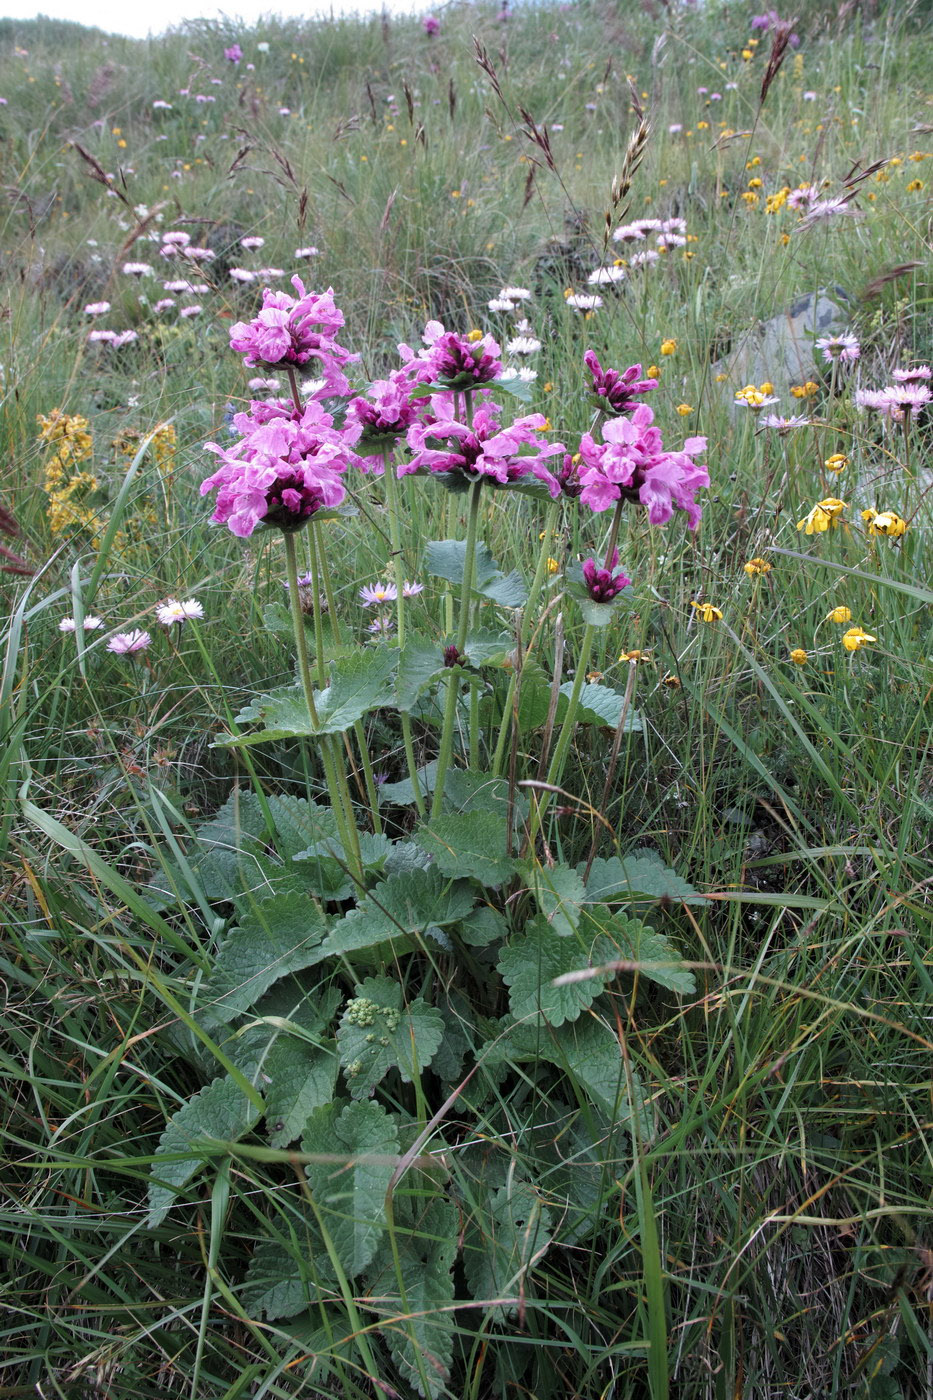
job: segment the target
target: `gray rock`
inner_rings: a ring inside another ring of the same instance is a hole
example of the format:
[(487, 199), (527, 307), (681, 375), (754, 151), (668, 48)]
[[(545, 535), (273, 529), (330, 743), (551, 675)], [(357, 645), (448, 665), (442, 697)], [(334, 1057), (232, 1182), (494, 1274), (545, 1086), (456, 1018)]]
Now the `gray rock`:
[(844, 331), (849, 323), (848, 297), (840, 287), (804, 294), (795, 300), (788, 310), (766, 321), (756, 323), (736, 338), (728, 353), (712, 365), (712, 373), (727, 376), (722, 385), (731, 400), (735, 391), (751, 383), (772, 382), (777, 394), (786, 394), (789, 385), (803, 383), (817, 376), (817, 363), (813, 347), (815, 339)]

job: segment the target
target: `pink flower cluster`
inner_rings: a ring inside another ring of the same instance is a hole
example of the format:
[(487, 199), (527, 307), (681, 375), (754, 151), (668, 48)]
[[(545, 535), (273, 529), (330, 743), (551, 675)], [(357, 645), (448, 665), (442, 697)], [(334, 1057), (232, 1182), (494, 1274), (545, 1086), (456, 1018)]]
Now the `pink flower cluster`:
[(641, 364), (636, 364), (621, 372), (611, 369), (603, 369), (594, 351), (590, 349), (584, 353), (584, 363), (591, 376), (590, 391), (599, 409), (608, 414), (620, 416), (631, 412), (635, 405), (637, 397), (657, 388), (659, 380), (652, 378), (640, 380)]
[(454, 390), (474, 389), (501, 377), (503, 367), (499, 356), (501, 352), (499, 344), (488, 334), (474, 341), (454, 332), (447, 332), (439, 321), (427, 322), (422, 338), (426, 348), (416, 351), (406, 344), (399, 344), (398, 348), (404, 362), (404, 367), (416, 384), (440, 383), (446, 388)]
[(335, 337), (345, 324), (344, 316), (335, 305), (332, 288), (321, 294), (307, 293), (300, 277), (294, 276), (291, 283), (299, 294), (297, 299), (286, 293), (264, 288), (262, 309), (252, 321), (238, 323), (230, 329), (231, 348), (243, 354), (246, 366), (302, 366), (317, 360), (328, 391), (335, 396), (349, 393), (349, 386), (341, 367), (359, 358), (338, 344)]
[(589, 432), (581, 438), (579, 480), (582, 485), (580, 501), (596, 512), (604, 511), (620, 500), (639, 501), (647, 507), (651, 524), (666, 524), (675, 509), (686, 511), (691, 530), (697, 529), (701, 514), (695, 492), (710, 484), (706, 467), (693, 462), (693, 458), (706, 449), (706, 438), (700, 437), (688, 438), (680, 451), (665, 452), (660, 430), (654, 426), (652, 409), (641, 403), (633, 410), (631, 418), (614, 418), (602, 426), (602, 443), (597, 442)]
[(902, 421), (906, 413), (917, 412), (928, 406), (933, 398), (930, 386), (933, 371), (926, 364), (905, 369), (895, 368), (891, 375), (896, 382), (879, 390), (856, 390), (855, 402), (858, 407), (875, 410), (883, 416), (898, 422)]
[(415, 455), (397, 468), (400, 476), (424, 469), (433, 473), (459, 475), (471, 483), (485, 476), (503, 485), (522, 480), (530, 475), (545, 483), (552, 497), (560, 495), (560, 484), (544, 464), (545, 459), (565, 451), (563, 444), (548, 443), (540, 436), (547, 423), (544, 415), (537, 413), (518, 418), (508, 428), (501, 428), (498, 421), (502, 408), (497, 404), (489, 400), (476, 410), (471, 424), (459, 422), (450, 417), (409, 427), (407, 440)]
[(346, 496), (343, 474), (357, 459), (351, 448), (359, 431), (334, 429), (334, 419), (313, 399), (300, 412), (284, 402), (251, 404), (252, 412), (234, 415), (234, 427), (244, 436), (229, 450), (211, 442), (205, 446), (220, 457), (223, 465), (201, 485), (201, 495), (218, 490), (213, 521), (226, 524), (236, 536), (247, 537), (261, 524), (288, 530), (301, 528), (320, 508), (338, 506)]
[(405, 369), (394, 372), (388, 379), (372, 382), (365, 396), (351, 398), (347, 411), (347, 421), (360, 427), (363, 440), (401, 436), (418, 418), (422, 405), (411, 397), (412, 381)]
[(600, 567), (594, 558), (587, 559), (582, 566), (583, 581), (591, 598), (598, 603), (607, 603), (612, 601), (623, 589), (631, 584), (631, 580), (622, 572), (615, 572), (619, 562), (619, 550), (614, 548), (611, 559), (606, 561), (606, 566)]

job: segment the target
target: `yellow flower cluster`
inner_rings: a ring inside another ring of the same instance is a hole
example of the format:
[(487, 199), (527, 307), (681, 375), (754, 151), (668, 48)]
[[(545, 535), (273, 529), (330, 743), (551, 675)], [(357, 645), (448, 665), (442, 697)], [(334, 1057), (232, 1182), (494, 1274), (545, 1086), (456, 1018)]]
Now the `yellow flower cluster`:
[(808, 381), (802, 385), (790, 385), (790, 392), (792, 396), (799, 399), (801, 398), (814, 397), (819, 391), (819, 385), (813, 381)]
[(80, 415), (69, 415), (56, 408), (48, 416), (36, 415), (40, 426), (39, 441), (53, 446), (53, 453), (46, 463), (43, 488), (48, 498), (47, 515), (51, 532), (56, 535), (70, 528), (88, 531), (93, 548), (98, 546), (103, 522), (99, 514), (81, 501), (98, 486), (97, 478), (90, 472), (78, 469), (78, 464), (89, 459), (93, 450), (93, 441), (87, 419)]

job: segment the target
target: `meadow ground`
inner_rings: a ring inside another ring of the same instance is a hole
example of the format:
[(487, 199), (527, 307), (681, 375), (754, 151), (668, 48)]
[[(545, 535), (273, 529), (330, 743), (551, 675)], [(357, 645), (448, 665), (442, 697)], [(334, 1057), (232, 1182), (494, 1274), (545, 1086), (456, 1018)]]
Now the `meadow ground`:
[[(3, 638), (0, 798), (3, 1165), (0, 1396), (376, 1397), (920, 1398), (933, 1392), (930, 1049), (933, 628), (930, 609), (931, 118), (929, 5), (812, 4), (795, 24), (718, 4), (450, 5), (424, 21), (191, 26), (146, 44), (59, 23), (0, 20), (0, 343)], [(796, 359), (776, 334), (790, 311), (821, 301), (834, 319), (798, 333)]]

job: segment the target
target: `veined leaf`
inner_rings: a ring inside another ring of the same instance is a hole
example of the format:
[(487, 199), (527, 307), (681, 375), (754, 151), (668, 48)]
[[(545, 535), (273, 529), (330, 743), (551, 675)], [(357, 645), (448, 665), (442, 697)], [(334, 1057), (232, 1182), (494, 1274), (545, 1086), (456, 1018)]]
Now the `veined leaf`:
[[(624, 696), (610, 688), (594, 682), (584, 682), (581, 688), (577, 718), (577, 723), (590, 723), (616, 728), (621, 717), (624, 700)], [(642, 729), (642, 721), (639, 712), (630, 709), (627, 715), (623, 733), (638, 732)], [(568, 680), (560, 688), (561, 694), (569, 699), (574, 683)]]
[(465, 1236), (463, 1260), (467, 1278), (473, 1298), (487, 1302), (496, 1315), (505, 1318), (514, 1313), (518, 1297), (525, 1287), (527, 1273), (550, 1244), (551, 1216), (532, 1184), (515, 1175), (487, 1201), (485, 1211), (475, 1213)]
[(504, 815), (495, 815), (486, 811), (473, 811), (441, 814), (416, 832), (414, 838), (417, 844), (433, 855), (435, 868), (451, 878), (471, 877), (487, 887), (496, 887), (509, 877), (515, 866), (515, 861), (506, 855), (506, 825)]
[(237, 724), (258, 720), (264, 725), (261, 731), (226, 738), (217, 742), (224, 747), (242, 747), (290, 738), (343, 732), (372, 710), (393, 701), (392, 679), (397, 666), (398, 648), (370, 647), (330, 663), (330, 686), (314, 693), (317, 723), (313, 723), (301, 686), (291, 685), (261, 696), (243, 708), (237, 716)]
[(444, 1024), (441, 1014), (419, 997), (405, 1005), (402, 986), (386, 977), (366, 978), (355, 990), (357, 995), (346, 1004), (337, 1033), (341, 1066), (354, 1099), (367, 1097), (391, 1069), (398, 1068), (403, 1082), (412, 1082), (429, 1065), (443, 1038)]
[(372, 949), (395, 939), (395, 951), (407, 951), (431, 924), (445, 926), (462, 918), (471, 910), (474, 900), (473, 892), (465, 882), (450, 882), (434, 867), (426, 869), (413, 869), (390, 877), (365, 894), (356, 907), (335, 924), (320, 950), (322, 956)]
[(279, 977), (313, 966), (326, 956), (321, 945), (328, 931), (329, 923), (305, 894), (289, 893), (275, 896), (255, 906), (227, 936), (220, 947), (212, 970), (201, 988), (201, 1009), (211, 1023), (224, 1023), (252, 1005)]
[(548, 868), (536, 863), (527, 867), (523, 877), (527, 888), (534, 894), (538, 907), (556, 932), (562, 936), (573, 934), (579, 924), (582, 908), (586, 901), (586, 890), (581, 875), (570, 867), (560, 865)]
[(433, 1400), (450, 1394), (447, 1385), (452, 1360), (455, 1329), (453, 1265), (457, 1251), (459, 1224), (456, 1209), (447, 1201), (435, 1196), (425, 1203), (417, 1198), (414, 1212), (408, 1202), (397, 1214), (396, 1235), (401, 1279), (390, 1250), (384, 1242), (368, 1292), (380, 1299), (379, 1310), (384, 1319), (382, 1331), (394, 1360), (403, 1376), (420, 1394)]
[(347, 1104), (334, 1102), (313, 1112), (301, 1145), (303, 1152), (337, 1154), (344, 1160), (338, 1163), (308, 1163), (305, 1170), (321, 1219), (322, 1227), (327, 1230), (340, 1263), (350, 1278), (356, 1277), (371, 1261), (385, 1229), (384, 1199), (397, 1161), (399, 1147), (396, 1121), (379, 1104), (371, 1101)]
[(162, 1221), (174, 1203), (178, 1192), (216, 1152), (204, 1145), (206, 1140), (236, 1141), (252, 1128), (259, 1119), (260, 1113), (231, 1078), (222, 1076), (210, 1083), (172, 1116), (161, 1136), (149, 1188), (149, 1225), (154, 1228)]
[(691, 994), (697, 989), (692, 971), (687, 967), (667, 936), (649, 927), (639, 919), (620, 912), (613, 914), (606, 907), (592, 906), (584, 913), (580, 932), (593, 931), (605, 935), (615, 946), (614, 958), (638, 963), (638, 975), (673, 991), (683, 994)]
[[(621, 858), (596, 859), (593, 863), (587, 886), (587, 898), (591, 903), (626, 902), (646, 904), (663, 898), (676, 903), (705, 904), (708, 900), (690, 884), (664, 863), (654, 850), (635, 850)], [(577, 870), (583, 871), (586, 867), (581, 863)]]
[(554, 979), (566, 973), (574, 972), (607, 962), (617, 954), (613, 943), (591, 923), (587, 928), (582, 921), (578, 931), (570, 937), (561, 937), (544, 916), (538, 915), (527, 923), (522, 931), (512, 937), (500, 954), (499, 969), (510, 990), (510, 1010), (517, 1020), (542, 1016), (554, 1027), (576, 1019), (591, 1003), (614, 974), (601, 974), (564, 985), (554, 986)]
[[(527, 587), (519, 573), (513, 572), (508, 575), (502, 573), (487, 546), (479, 541), (476, 545), (473, 580), (473, 590), (505, 607), (520, 607), (527, 600)], [(424, 565), (426, 572), (455, 584), (462, 584), (467, 541), (461, 540), (429, 541), (426, 547)]]

